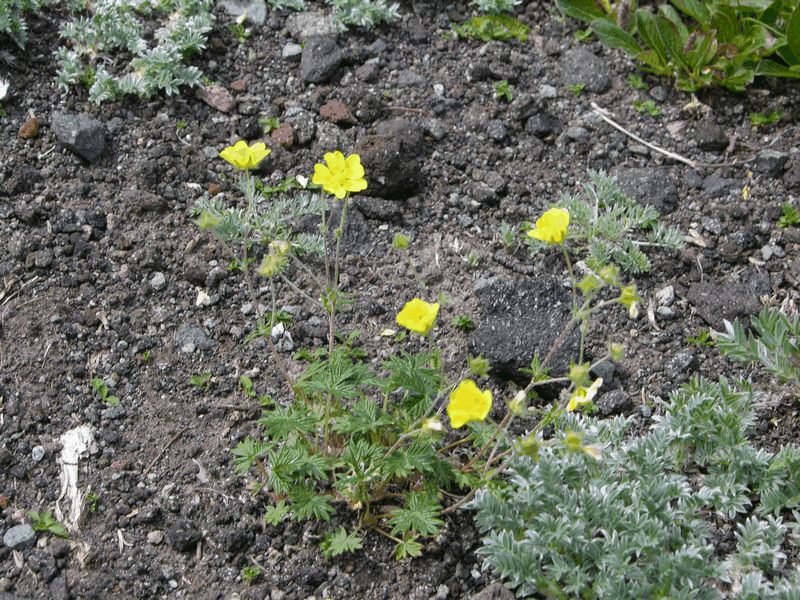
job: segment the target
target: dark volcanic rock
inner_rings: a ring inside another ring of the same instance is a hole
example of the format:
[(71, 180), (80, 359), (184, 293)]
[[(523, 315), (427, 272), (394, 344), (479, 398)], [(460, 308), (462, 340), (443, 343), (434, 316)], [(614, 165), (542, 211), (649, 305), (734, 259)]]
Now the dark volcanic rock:
[(360, 156), (365, 169), (368, 186), (367, 192), (371, 195), (389, 199), (404, 199), (417, 193), (421, 188), (422, 184), (421, 171), (419, 160), (406, 151), (406, 146), (398, 139), (393, 137), (376, 135), (369, 135), (362, 140), (353, 151)]
[(57, 138), (66, 148), (82, 157), (89, 162), (96, 162), (104, 152), (106, 143), (106, 135), (104, 125), (95, 119), (83, 114), (54, 113), (51, 120), (51, 126)]
[(308, 83), (324, 83), (332, 77), (343, 60), (343, 53), (331, 37), (311, 37), (304, 47), (299, 69), (299, 75), (302, 80)]
[[(570, 293), (556, 276), (542, 276), (535, 279), (525, 279), (515, 282), (500, 278), (479, 280), (474, 287), (481, 309), (478, 326), (470, 335), (470, 346), (473, 353), (485, 357), (491, 365), (493, 374), (522, 382), (527, 379), (518, 370), (529, 367), (534, 354), (544, 359), (570, 319)], [(555, 352), (547, 365), (559, 374), (568, 368), (570, 358), (577, 353), (579, 337), (577, 329), (566, 336), (565, 342)]]
[(620, 168), (616, 170), (617, 180), (621, 188), (626, 194), (635, 199), (642, 205), (650, 205), (663, 213), (671, 212), (677, 204), (678, 196), (678, 189), (669, 174), (669, 169), (665, 168), (646, 167), (644, 168)]
[(724, 330), (723, 320), (733, 321), (738, 318), (745, 318), (756, 313), (760, 310), (759, 291), (755, 286), (744, 283), (715, 283), (707, 281), (692, 284), (687, 293), (687, 298), (693, 305), (698, 315), (711, 326), (719, 330)]
[(564, 56), (562, 63), (562, 83), (566, 86), (584, 83), (588, 91), (596, 93), (602, 93), (608, 90), (611, 85), (610, 69), (608, 61), (604, 60), (584, 49), (570, 49)]
[(695, 127), (694, 136), (698, 146), (701, 150), (716, 151), (721, 151), (728, 147), (729, 141), (728, 137), (723, 128), (710, 119), (706, 118), (697, 123)]
[(181, 552), (189, 552), (194, 550), (197, 543), (202, 539), (202, 535), (193, 525), (186, 523), (182, 523), (170, 528), (167, 532), (167, 536), (170, 546)]

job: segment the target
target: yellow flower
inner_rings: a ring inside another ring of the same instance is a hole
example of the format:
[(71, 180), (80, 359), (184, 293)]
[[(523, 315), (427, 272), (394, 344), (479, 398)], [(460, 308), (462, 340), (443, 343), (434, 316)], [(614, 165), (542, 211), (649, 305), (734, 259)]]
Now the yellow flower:
[(436, 303), (431, 304), (418, 298), (414, 298), (406, 303), (400, 312), (396, 315), (396, 320), (399, 325), (424, 336), (429, 334), (433, 327), (438, 314), (440, 305)]
[(243, 170), (254, 169), (264, 158), (270, 154), (271, 150), (267, 149), (264, 143), (260, 142), (255, 143), (249, 146), (246, 141), (240, 140), (233, 146), (227, 147), (220, 152), (219, 156), (238, 169)]
[(544, 213), (535, 223), (535, 228), (528, 232), (529, 237), (551, 244), (562, 245), (566, 237), (570, 218), (568, 210), (561, 208), (551, 208)]
[(627, 308), (629, 312), (629, 317), (632, 319), (636, 319), (639, 314), (638, 306), (641, 299), (637, 294), (635, 285), (633, 284), (627, 286), (623, 286), (620, 291), (620, 295), (617, 299), (617, 301)]
[(320, 163), (315, 164), (312, 182), (316, 185), (321, 185), (325, 191), (330, 193), (339, 199), (343, 199), (348, 192), (358, 192), (367, 189), (367, 182), (364, 178), (365, 171), (360, 161), (360, 155), (352, 154), (345, 157), (340, 150), (323, 154), (327, 166)]
[(578, 386), (570, 397), (567, 407), (567, 411), (572, 412), (581, 407), (591, 404), (593, 399), (596, 395), (603, 382), (603, 378), (598, 378), (587, 388)]
[(483, 421), (490, 411), (492, 404), (492, 394), (490, 390), (481, 391), (473, 380), (465, 379), (450, 394), (447, 409), (448, 416), (454, 429), (458, 429), (468, 422), (473, 421)]
[(198, 219), (194, 222), (202, 229), (208, 229), (212, 228), (216, 226), (221, 222), (221, 218), (212, 214), (205, 210), (203, 210), (200, 214)]

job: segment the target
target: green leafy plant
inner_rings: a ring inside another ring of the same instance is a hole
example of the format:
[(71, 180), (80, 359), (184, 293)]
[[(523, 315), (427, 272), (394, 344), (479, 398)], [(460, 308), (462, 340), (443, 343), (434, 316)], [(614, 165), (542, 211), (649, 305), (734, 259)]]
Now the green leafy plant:
[(453, 326), (466, 332), (467, 331), (473, 330), (476, 326), (471, 316), (464, 314), (460, 315), (456, 315), (452, 320), (451, 323)]
[(229, 30), (239, 44), (244, 44), (249, 38), (251, 34), (250, 30), (244, 26), (243, 22), (237, 21), (228, 25)]
[(485, 42), (495, 40), (507, 42), (514, 39), (524, 43), (527, 39), (530, 28), (511, 15), (488, 14), (475, 16), (460, 25), (452, 24), (452, 29), (459, 37), (475, 39)]
[(117, 405), (121, 402), (118, 397), (111, 394), (107, 384), (100, 378), (94, 378), (89, 382), (92, 388), (103, 402), (109, 405)]
[(732, 323), (725, 321), (726, 332), (717, 335), (717, 346), (723, 354), (733, 360), (740, 362), (760, 363), (767, 371), (783, 383), (790, 383), (795, 389), (800, 390), (800, 350), (797, 346), (797, 341), (800, 337), (800, 319), (796, 316), (791, 318), (776, 309), (765, 308), (757, 315), (750, 318), (752, 331), (746, 330), (739, 321)]
[(589, 40), (593, 34), (592, 30), (587, 28), (588, 29), (579, 29), (575, 31), (573, 35), (576, 40), (580, 42), (584, 42)]
[[(650, 205), (642, 205), (622, 192), (616, 180), (602, 172), (589, 171), (590, 182), (584, 186), (583, 192), (573, 196), (562, 196), (556, 204), (567, 209), (570, 215), (570, 238), (589, 253), (586, 259), (587, 266), (598, 272), (611, 263), (618, 265), (625, 271), (634, 274), (649, 272), (652, 264), (643, 251), (647, 248), (680, 249), (684, 245), (682, 232), (659, 223), (660, 213)], [(538, 253), (545, 245), (526, 236), (525, 240), (534, 255)]]
[(209, 387), (211, 384), (212, 374), (209, 372), (203, 372), (203, 373), (192, 375), (189, 379), (189, 384), (194, 386), (200, 389), (204, 392), (207, 392)]
[(100, 497), (97, 493), (92, 492), (86, 495), (85, 499), (86, 505), (90, 513), (96, 513), (99, 505)]
[[(89, 87), (89, 99), (96, 103), (117, 100), (127, 95), (148, 99), (161, 90), (168, 95), (177, 94), (182, 86), (195, 87), (201, 85), (203, 75), (198, 68), (187, 64), (189, 58), (205, 49), (205, 42), (215, 20), (211, 12), (212, 0), (145, 0), (136, 3), (99, 0), (81, 8), (77, 17), (61, 26), (60, 35), (70, 43), (55, 52), (60, 66), (56, 81), (67, 92), (72, 86), (83, 84)], [(153, 30), (149, 20), (159, 18), (165, 19), (164, 25)], [(132, 60), (112, 60), (113, 53), (131, 56)]]
[(778, 122), (782, 118), (784, 113), (778, 110), (775, 110), (768, 114), (757, 112), (750, 113), (749, 117), (752, 127), (762, 127), (772, 125)]
[(779, 227), (784, 228), (800, 225), (800, 212), (792, 204), (786, 203), (782, 206), (782, 214), (777, 223)]
[(385, 0), (325, 0), (333, 9), (333, 16), (342, 30), (352, 27), (358, 27), (369, 29), (382, 23), (392, 23), (398, 20), (400, 16), (398, 3), (390, 3)]
[(628, 84), (631, 88), (637, 90), (645, 91), (649, 90), (649, 85), (645, 82), (640, 74), (632, 74), (627, 77)]
[(632, 107), (639, 113), (646, 113), (655, 118), (661, 115), (661, 110), (658, 108), (653, 100), (648, 100), (642, 101), (638, 100), (634, 100)]
[(24, 48), (27, 40), (27, 25), (23, 17), (27, 13), (34, 13), (39, 11), (42, 7), (46, 6), (51, 2), (48, 0), (0, 0), (0, 34), (5, 34), (17, 44), (20, 48)]
[(800, 8), (797, 0), (782, 0), (733, 4), (724, 0), (671, 0), (658, 6), (655, 13), (648, 8), (639, 8), (628, 0), (592, 2), (588, 0), (557, 0), (558, 7), (567, 15), (587, 23), (602, 42), (623, 51), (638, 62), (644, 70), (658, 75), (675, 77), (678, 89), (692, 92), (705, 87), (720, 86), (737, 91), (743, 90), (758, 75), (800, 78)]
[(582, 82), (576, 83), (568, 86), (567, 89), (571, 93), (576, 97), (580, 97), (586, 87), (586, 84)]
[(513, 97), (512, 86), (506, 80), (502, 80), (495, 84), (494, 91), (495, 98), (502, 99), (509, 103), (513, 101)]
[[(479, 554), (520, 595), (542, 594), (549, 597), (670, 598), (718, 598), (720, 586), (743, 587), (753, 590), (748, 598), (784, 598), (800, 593), (800, 585), (796, 579), (781, 579), (785, 555), (782, 549), (790, 526), (781, 515), (800, 501), (796, 476), (800, 474), (800, 447), (790, 446), (773, 455), (750, 444), (753, 416), (750, 390), (736, 390), (723, 380), (719, 384), (696, 379), (673, 395), (653, 428), (641, 438), (627, 439), (625, 433), (630, 421), (620, 418), (603, 421), (577, 414), (568, 414), (556, 419), (552, 436), (518, 444), (508, 484), (492, 486), (479, 493), (472, 506), (477, 510), (476, 523), (485, 536)], [(735, 548), (711, 533), (715, 515), (735, 521)]]
[(339, 529), (326, 535), (321, 545), (322, 554), (326, 558), (331, 558), (346, 553), (354, 552), (362, 548), (363, 539), (354, 533), (348, 532), (344, 527), (340, 527)]
[(36, 531), (45, 532), (58, 537), (68, 538), (69, 534), (64, 525), (55, 518), (50, 511), (39, 512), (35, 511), (30, 511), (26, 514), (31, 523), (31, 527)]
[(476, 7), (481, 13), (498, 14), (513, 12), (515, 7), (521, 4), (522, 0), (471, 0), (470, 5)]
[(262, 117), (258, 119), (259, 124), (261, 127), (264, 134), (268, 134), (272, 131), (279, 128), (280, 124), (280, 119), (275, 116), (269, 116), (265, 117)]
[(709, 329), (702, 329), (694, 336), (690, 336), (686, 338), (687, 343), (692, 345), (706, 347), (712, 347), (716, 344)]
[(240, 573), (243, 581), (249, 584), (253, 584), (260, 578), (262, 574), (262, 570), (260, 567), (253, 565), (249, 565), (242, 568)]

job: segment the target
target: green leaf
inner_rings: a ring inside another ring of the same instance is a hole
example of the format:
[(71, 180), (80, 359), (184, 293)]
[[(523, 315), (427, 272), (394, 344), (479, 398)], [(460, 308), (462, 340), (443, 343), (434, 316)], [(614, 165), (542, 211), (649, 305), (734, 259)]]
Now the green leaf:
[(794, 56), (800, 60), (800, 3), (795, 9), (786, 25), (786, 37), (787, 43)]
[(300, 404), (293, 404), (286, 407), (278, 405), (271, 409), (265, 410), (258, 422), (263, 426), (266, 435), (278, 439), (286, 439), (292, 434), (305, 435), (315, 432), (319, 421), (318, 417), (312, 413), (308, 408)]
[(756, 75), (800, 79), (800, 70), (794, 70), (774, 61), (769, 59), (766, 59), (761, 61), (756, 70)]
[(282, 500), (275, 505), (271, 505), (267, 506), (264, 517), (265, 524), (276, 526), (282, 522), (290, 512), (290, 507)]
[(635, 56), (641, 53), (642, 49), (631, 34), (609, 20), (603, 18), (599, 18), (592, 21), (590, 27), (602, 42), (611, 47), (620, 49), (631, 56)]
[(412, 533), (424, 536), (433, 536), (437, 534), (444, 523), (440, 517), (441, 511), (441, 506), (436, 499), (426, 492), (410, 492), (405, 497), (405, 506), (391, 511), (388, 521), (393, 535)]
[(306, 485), (293, 488), (289, 494), (292, 501), (293, 516), (296, 521), (300, 521), (310, 519), (329, 521), (331, 516), (336, 511), (331, 504), (331, 497), (327, 495), (319, 494), (313, 487)]
[(381, 410), (377, 402), (369, 398), (364, 398), (357, 403), (351, 410), (335, 420), (333, 427), (334, 431), (347, 436), (376, 434), (388, 426), (393, 425), (393, 420), (384, 414), (380, 414)]
[(363, 538), (353, 533), (348, 533), (344, 527), (340, 527), (337, 531), (327, 534), (321, 544), (322, 553), (325, 558), (331, 558), (347, 552), (354, 552), (362, 548)]
[(47, 532), (58, 537), (68, 538), (69, 535), (65, 527), (54, 517), (50, 511), (45, 511), (41, 513), (34, 511), (30, 511), (26, 514), (31, 521), (32, 528), (36, 531), (40, 531)]
[(422, 545), (416, 541), (416, 536), (412, 536), (411, 538), (399, 542), (395, 548), (394, 552), (396, 560), (401, 560), (408, 557), (413, 558), (421, 556), (422, 552)]
[(607, 16), (594, 0), (557, 0), (556, 5), (564, 14), (578, 20), (590, 23), (597, 18), (603, 18)]
[(246, 475), (256, 460), (267, 452), (267, 446), (258, 442), (251, 437), (247, 437), (233, 448), (232, 453), (234, 456), (234, 470), (237, 474), (242, 476)]

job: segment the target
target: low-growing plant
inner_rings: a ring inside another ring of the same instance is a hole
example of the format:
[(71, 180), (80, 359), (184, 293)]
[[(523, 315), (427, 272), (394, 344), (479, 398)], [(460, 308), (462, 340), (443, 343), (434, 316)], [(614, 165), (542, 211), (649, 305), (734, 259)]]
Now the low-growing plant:
[(333, 16), (342, 30), (352, 27), (358, 27), (369, 29), (382, 23), (393, 23), (400, 18), (399, 3), (390, 3), (386, 0), (325, 0), (333, 9)]
[(759, 363), (782, 383), (790, 383), (795, 390), (800, 391), (800, 350), (797, 343), (800, 338), (800, 317), (790, 317), (775, 308), (765, 308), (750, 320), (751, 330), (746, 329), (738, 320), (733, 323), (725, 321), (726, 332), (717, 334), (716, 345), (726, 357), (739, 362)]
[(512, 86), (506, 80), (502, 80), (495, 84), (494, 90), (494, 94), (495, 98), (502, 99), (509, 103), (513, 102), (513, 97)]
[(777, 0), (773, 2), (731, 3), (725, 0), (673, 0), (660, 4), (655, 12), (647, 8), (639, 8), (627, 0), (593, 2), (589, 0), (557, 0), (558, 7), (567, 15), (589, 24), (592, 30), (605, 44), (623, 51), (638, 62), (643, 69), (657, 75), (675, 77), (678, 89), (692, 92), (704, 87), (720, 86), (737, 91), (743, 90), (758, 74), (800, 79), (800, 5), (797, 0)]
[(459, 37), (475, 39), (485, 42), (495, 40), (507, 42), (514, 39), (525, 43), (531, 28), (511, 15), (489, 14), (472, 17), (461, 25), (453, 24), (452, 29)]
[(118, 405), (120, 402), (119, 398), (115, 395), (111, 394), (110, 389), (103, 379), (99, 378), (94, 378), (89, 382), (92, 388), (103, 402), (109, 405)]
[(192, 385), (200, 389), (204, 392), (207, 392), (209, 387), (211, 384), (212, 374), (209, 372), (205, 372), (197, 374), (191, 376), (188, 381), (190, 385)]
[(645, 91), (649, 90), (649, 85), (645, 82), (640, 74), (632, 74), (627, 77), (628, 83), (632, 89), (638, 90)]
[(451, 322), (453, 326), (466, 332), (473, 330), (476, 326), (474, 321), (472, 317), (464, 314), (454, 316)]
[(476, 7), (481, 13), (498, 14), (513, 12), (514, 8), (522, 3), (522, 0), (471, 0), (470, 5)]
[(635, 110), (640, 113), (646, 113), (652, 117), (657, 117), (661, 115), (661, 110), (658, 108), (653, 100), (647, 100), (643, 101), (639, 100), (634, 100), (632, 105)]
[[(628, 439), (625, 435), (629, 419), (600, 420), (577, 414), (566, 414), (556, 418), (551, 436), (519, 440), (511, 463), (509, 484), (498, 483), (481, 491), (471, 506), (477, 510), (476, 523), (485, 536), (480, 553), (490, 567), (521, 595), (541, 594), (548, 597), (619, 598), (717, 598), (727, 590), (737, 598), (790, 598), (800, 593), (797, 576), (781, 579), (786, 556), (784, 550), (788, 529), (797, 527), (797, 512), (788, 523), (784, 516), (800, 502), (800, 448), (790, 445), (776, 454), (755, 448), (749, 440), (753, 427), (752, 397), (749, 389), (736, 390), (724, 380), (717, 384), (695, 379), (673, 395), (652, 429), (643, 437)], [(736, 547), (732, 549), (712, 528), (716, 520), (734, 520)]]
[(24, 18), (25, 13), (34, 13), (42, 9), (41, 8), (50, 4), (51, 0), (0, 0), (0, 34), (5, 34), (15, 42), (20, 48), (24, 48), (27, 40), (27, 24)]
[[(624, 271), (634, 274), (650, 272), (651, 263), (643, 250), (649, 247), (673, 250), (683, 248), (683, 235), (677, 229), (666, 226), (659, 222), (660, 214), (652, 205), (643, 205), (626, 195), (621, 189), (615, 179), (602, 172), (589, 171), (590, 182), (584, 185), (583, 192), (572, 196), (563, 195), (555, 205), (566, 209), (570, 216), (570, 239), (582, 249), (587, 250), (586, 265), (597, 273), (611, 263), (621, 266)], [(546, 245), (526, 236), (525, 240), (534, 256)], [(502, 232), (506, 247), (513, 247), (511, 240), (512, 232), (510, 228)]]
[(269, 116), (265, 117), (258, 118), (258, 122), (261, 127), (264, 134), (268, 134), (272, 131), (279, 128), (280, 124), (280, 119), (275, 116)]
[(573, 94), (576, 98), (581, 96), (583, 92), (586, 87), (586, 83), (580, 82), (578, 83), (572, 84), (567, 87), (568, 91)]
[(707, 329), (701, 329), (696, 335), (687, 337), (686, 340), (687, 343), (692, 345), (704, 347), (712, 347), (715, 345), (715, 341), (710, 330), (706, 328)]
[(756, 112), (750, 113), (749, 117), (752, 127), (762, 127), (776, 124), (783, 116), (783, 111), (776, 110), (767, 114), (760, 112)]
[(260, 567), (253, 565), (249, 565), (242, 568), (240, 573), (243, 581), (249, 584), (253, 584), (260, 578), (262, 574), (262, 570)]
[(800, 213), (791, 203), (785, 203), (782, 207), (782, 214), (778, 221), (777, 225), (782, 228), (786, 228), (794, 226), (800, 225)]
[(36, 531), (45, 532), (58, 537), (68, 538), (69, 534), (65, 526), (56, 519), (50, 511), (36, 512), (38, 511), (30, 511), (26, 514), (31, 523), (31, 527)]
[[(206, 39), (215, 19), (211, 13), (212, 0), (146, 0), (134, 3), (111, 0), (98, 0), (82, 8), (75, 19), (62, 25), (60, 35), (68, 44), (55, 51), (60, 65), (56, 83), (66, 91), (77, 85), (87, 85), (89, 92), (89, 99), (97, 104), (130, 95), (146, 99), (161, 91), (169, 95), (176, 94), (182, 86), (195, 87), (201, 85), (203, 75), (198, 68), (186, 63), (192, 56), (205, 49)], [(129, 62), (111, 60), (112, 53), (125, 53), (133, 57)], [(109, 70), (111, 64), (124, 65), (121, 69)], [(159, 19), (165, 19), (164, 25), (159, 26)]]

